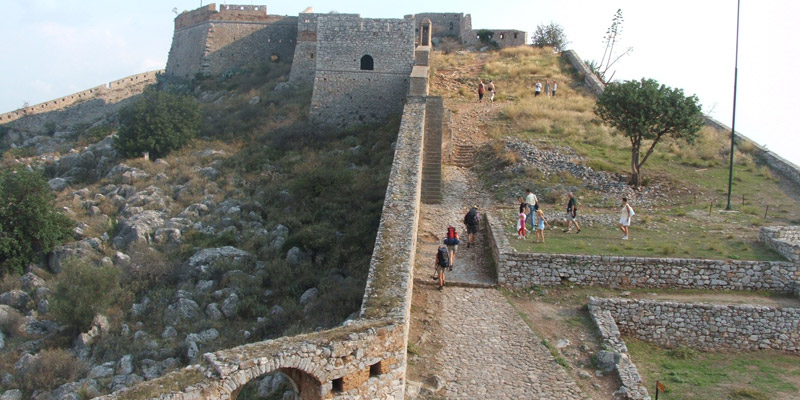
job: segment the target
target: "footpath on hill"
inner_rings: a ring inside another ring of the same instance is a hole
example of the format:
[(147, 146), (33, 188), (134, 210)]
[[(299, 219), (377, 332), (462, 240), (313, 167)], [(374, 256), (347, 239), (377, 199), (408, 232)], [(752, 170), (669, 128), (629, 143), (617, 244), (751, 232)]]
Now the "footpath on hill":
[[(477, 205), (482, 214), (490, 209), (489, 196), (481, 192), (476, 176), (467, 168), (445, 165), (443, 169), (443, 200), (441, 204), (422, 206), (418, 233), (411, 329), (409, 340), (409, 361), (407, 399), (443, 398), (453, 399), (586, 399), (585, 395), (506, 299), (494, 286), (496, 282), (485, 234), (479, 234), (477, 246), (467, 248), (463, 217), (469, 207)], [(488, 140), (483, 130), (485, 121), (496, 116), (501, 106), (497, 103), (476, 103), (446, 104), (449, 108), (458, 110), (453, 115), (453, 143), (477, 146)], [(463, 239), (455, 258), (453, 271), (447, 273), (447, 282), (443, 291), (438, 291), (432, 277), (435, 252), (450, 224), (457, 228)]]

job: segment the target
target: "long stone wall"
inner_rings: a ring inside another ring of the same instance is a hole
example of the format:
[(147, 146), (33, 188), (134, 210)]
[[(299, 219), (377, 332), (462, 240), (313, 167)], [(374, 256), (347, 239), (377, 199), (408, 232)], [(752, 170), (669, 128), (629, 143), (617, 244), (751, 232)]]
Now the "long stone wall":
[(141, 93), (147, 85), (156, 83), (157, 79), (157, 75), (164, 72), (164, 70), (156, 70), (130, 76), (63, 97), (5, 113), (0, 114), (0, 125), (17, 120), (21, 118), (65, 109), (76, 104), (93, 100), (101, 100), (106, 103), (116, 103), (122, 100)]
[(498, 284), (511, 287), (526, 287), (534, 285), (550, 286), (563, 284), (592, 285), (614, 287), (694, 288), (724, 290), (766, 290), (783, 293), (795, 293), (800, 279), (800, 265), (789, 262), (661, 258), (520, 253), (512, 249), (498, 219), (493, 215), (487, 215), (487, 224), (493, 253), (497, 266)]
[(793, 352), (800, 352), (800, 309), (749, 305), (728, 305), (623, 299), (607, 299), (591, 298), (590, 304), (610, 313), (622, 334), (631, 336), (666, 347), (685, 346), (706, 350), (749, 350), (770, 349)]

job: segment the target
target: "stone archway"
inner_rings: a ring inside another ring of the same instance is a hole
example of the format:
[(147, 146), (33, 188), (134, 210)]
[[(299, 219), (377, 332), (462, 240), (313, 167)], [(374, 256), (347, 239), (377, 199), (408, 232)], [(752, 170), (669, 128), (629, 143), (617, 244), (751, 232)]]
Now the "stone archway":
[(252, 380), (240, 388), (231, 395), (231, 400), (250, 400), (266, 398), (258, 395), (259, 387), (263, 382), (263, 380), (269, 378), (273, 380), (278, 378), (278, 382), (273, 381), (267, 384), (279, 392), (285, 393), (289, 391), (294, 391), (294, 400), (321, 400), (321, 385), (313, 375), (299, 369), (293, 368), (281, 368), (259, 376)]

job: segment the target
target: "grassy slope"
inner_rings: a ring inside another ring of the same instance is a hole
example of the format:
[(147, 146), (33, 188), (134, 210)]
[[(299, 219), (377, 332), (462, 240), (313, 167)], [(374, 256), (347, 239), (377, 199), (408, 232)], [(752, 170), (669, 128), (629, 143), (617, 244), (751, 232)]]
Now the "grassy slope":
[[(727, 140), (724, 132), (705, 127), (695, 145), (667, 140), (659, 143), (654, 154), (643, 168), (644, 179), (651, 185), (658, 184), (665, 189), (663, 194), (670, 200), (649, 208), (638, 208), (631, 231), (634, 241), (620, 242), (619, 231), (612, 225), (584, 229), (580, 237), (567, 236), (559, 231), (548, 231), (547, 245), (539, 245), (515, 240), (513, 199), (523, 194), (523, 188), (533, 186), (546, 212), (562, 211), (566, 202), (565, 191), (576, 191), (582, 215), (599, 214), (616, 215), (617, 200), (583, 187), (579, 179), (570, 175), (552, 175), (530, 168), (521, 172), (513, 168), (519, 156), (495, 145), (485, 150), (488, 157), (477, 167), (482, 177), (499, 201), (509, 205), (509, 211), (503, 215), (514, 246), (520, 251), (707, 258), (761, 259), (774, 260), (782, 258), (757, 241), (759, 226), (788, 224), (800, 222), (799, 189), (783, 182), (744, 148), (737, 149), (734, 179), (734, 213), (719, 213), (725, 205), (727, 189)], [(496, 139), (511, 136), (534, 144), (541, 149), (567, 146), (575, 152), (574, 162), (581, 162), (595, 169), (626, 175), (629, 169), (630, 152), (628, 140), (600, 123), (593, 113), (595, 99), (585, 91), (570, 65), (547, 49), (516, 48), (480, 55), (471, 53), (434, 56), (435, 68), (446, 72), (465, 64), (474, 63), (476, 57), (483, 57), (485, 64), (480, 74), (485, 79), (493, 79), (498, 87), (498, 100), (509, 102), (490, 130)], [(440, 93), (456, 101), (472, 101), (473, 93), (467, 77), (463, 77), (459, 88), (437, 88)], [(534, 99), (532, 87), (537, 80), (559, 81), (558, 95), (554, 98), (541, 96)]]

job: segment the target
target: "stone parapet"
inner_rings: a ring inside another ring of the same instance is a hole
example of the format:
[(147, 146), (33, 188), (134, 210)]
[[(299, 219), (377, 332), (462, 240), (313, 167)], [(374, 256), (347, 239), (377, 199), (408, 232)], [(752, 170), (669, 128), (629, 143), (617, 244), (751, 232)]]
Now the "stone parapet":
[(795, 293), (800, 277), (800, 265), (791, 262), (720, 260), (636, 257), (557, 254), (518, 253), (511, 247), (499, 221), (494, 215), (487, 215), (488, 226), (492, 252), (497, 263), (498, 283), (508, 287), (528, 287), (534, 285), (549, 286), (567, 284), (630, 288), (638, 287), (731, 290), (765, 290), (783, 293)]
[(584, 82), (587, 87), (595, 96), (599, 96), (605, 89), (605, 84), (598, 78), (578, 55), (574, 50), (565, 50), (561, 54), (577, 71), (579, 76), (583, 78)]

